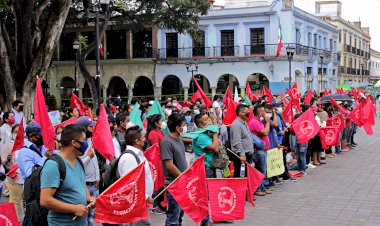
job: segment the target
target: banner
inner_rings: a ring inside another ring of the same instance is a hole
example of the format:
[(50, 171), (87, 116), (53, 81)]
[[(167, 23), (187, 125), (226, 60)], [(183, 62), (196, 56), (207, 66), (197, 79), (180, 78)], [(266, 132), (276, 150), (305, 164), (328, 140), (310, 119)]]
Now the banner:
[(211, 220), (214, 222), (222, 221), (237, 220), (244, 219), (245, 207), (245, 203), (247, 184), (247, 178), (231, 178), (229, 179), (207, 179), (208, 190), (209, 192), (210, 206)]
[(148, 162), (152, 173), (154, 184), (154, 191), (156, 191), (165, 186), (165, 177), (163, 171), (161, 156), (160, 149), (159, 145), (157, 143), (155, 144), (144, 151), (144, 155)]
[(7, 226), (18, 226), (20, 225), (17, 217), (14, 203), (10, 202), (12, 203), (2, 204), (0, 204), (0, 225)]
[(269, 178), (283, 174), (285, 171), (285, 169), (283, 159), (283, 150), (281, 149), (276, 148), (267, 151), (267, 177)]
[(51, 122), (52, 122), (53, 126), (55, 126), (61, 123), (61, 119), (59, 111), (52, 111), (48, 112), (49, 117)]

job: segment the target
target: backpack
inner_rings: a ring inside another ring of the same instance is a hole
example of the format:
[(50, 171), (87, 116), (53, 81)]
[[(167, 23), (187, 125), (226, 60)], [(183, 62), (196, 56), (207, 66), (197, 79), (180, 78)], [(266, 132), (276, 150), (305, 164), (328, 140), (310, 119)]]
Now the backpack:
[(118, 172), (118, 164), (121, 157), (123, 155), (127, 153), (132, 155), (134, 156), (136, 160), (138, 165), (142, 162), (141, 161), (139, 157), (138, 157), (136, 153), (130, 150), (126, 150), (122, 152), (119, 158), (115, 158), (110, 161), (109, 168), (107, 168), (105, 172), (102, 174), (103, 184), (103, 188), (105, 189), (112, 185), (115, 182), (120, 178), (120, 176)]
[[(40, 177), (43, 167), (39, 165), (35, 165), (32, 170), (32, 173), (25, 179), (24, 184), (24, 198), (26, 209), (25, 216), (23, 221), (23, 225), (30, 225), (47, 226), (48, 224), (47, 219), (48, 211), (50, 210), (40, 207), (40, 189), (41, 184)], [(64, 161), (59, 155), (54, 154), (46, 160), (44, 164), (49, 160), (55, 161), (58, 165), (60, 176), (60, 184), (56, 191), (57, 194), (65, 178), (66, 174), (66, 169)], [(81, 159), (77, 158), (84, 172), (84, 167), (83, 163)], [(39, 151), (28, 148), (37, 153), (41, 158), (42, 156)]]

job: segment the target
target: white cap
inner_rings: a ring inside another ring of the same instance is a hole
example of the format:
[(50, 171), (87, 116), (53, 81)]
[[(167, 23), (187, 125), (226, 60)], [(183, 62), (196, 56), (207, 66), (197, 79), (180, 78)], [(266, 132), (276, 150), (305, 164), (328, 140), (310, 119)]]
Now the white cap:
[(153, 105), (154, 103), (154, 101), (152, 100), (148, 102), (150, 104), (148, 105)]

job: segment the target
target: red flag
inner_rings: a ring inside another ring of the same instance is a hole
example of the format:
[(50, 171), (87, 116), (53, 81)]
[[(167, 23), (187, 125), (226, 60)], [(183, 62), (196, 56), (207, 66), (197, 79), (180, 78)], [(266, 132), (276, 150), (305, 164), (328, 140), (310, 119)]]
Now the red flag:
[(212, 102), (206, 95), (198, 83), (194, 77), (193, 78), (194, 84), (195, 84), (197, 88), (200, 93), (201, 97), (202, 98), (204, 103), (207, 106), (205, 107), (209, 107), (212, 106)]
[(343, 115), (344, 114), (338, 114), (340, 115), (336, 115), (326, 120), (327, 127), (328, 126), (334, 126), (339, 128), (339, 131), (342, 131), (344, 129), (345, 125), (345, 121)]
[(209, 192), (210, 206), (211, 217), (212, 221), (220, 221), (239, 220), (244, 218), (245, 205), (245, 201), (247, 185), (247, 178), (232, 178), (230, 179), (208, 179), (207, 182)]
[(340, 136), (339, 128), (337, 127), (322, 127), (319, 132), (322, 145), (322, 148), (326, 150), (327, 149), (332, 146), (335, 146), (339, 144)]
[(362, 111), (363, 125), (364, 129), (368, 135), (373, 135), (374, 133), (372, 127), (375, 123), (375, 116), (373, 106), (374, 105), (370, 102), (363, 107), (361, 113)]
[(74, 108), (78, 108), (76, 109), (78, 110), (80, 115), (82, 116), (86, 115), (86, 109), (87, 109), (85, 105), (82, 102), (75, 94), (73, 91), (71, 94), (71, 98), (70, 107)]
[(316, 135), (318, 134), (320, 128), (316, 120), (315, 119), (312, 109), (310, 109), (305, 112), (298, 118), (292, 123), (291, 127), (295, 132), (297, 137), (301, 144), (303, 144), (307, 142)]
[(281, 50), (283, 46), (282, 39), (282, 35), (281, 28), (280, 19), (279, 21), (278, 36), (278, 44), (276, 53), (276, 57), (279, 57), (281, 52)]
[(45, 147), (50, 150), (54, 150), (55, 148), (55, 132), (51, 120), (49, 120), (49, 117), (44, 98), (40, 81), (40, 80), (37, 76), (36, 83), (36, 90), (34, 108), (34, 121), (38, 123), (40, 125), (42, 132), (43, 138), (43, 142)]
[(313, 96), (313, 91), (311, 90), (310, 89), (306, 96), (304, 100), (304, 102), (306, 105), (310, 105), (310, 102)]
[(79, 117), (74, 117), (76, 118), (72, 118), (61, 123), (55, 126), (54, 127), (55, 130), (56, 128), (61, 126), (64, 127), (68, 125), (75, 124), (78, 118)]
[(323, 92), (323, 96), (327, 96), (328, 94), (327, 90), (325, 89)]
[(113, 157), (115, 156), (114, 147), (112, 139), (111, 130), (110, 132), (109, 125), (107, 115), (105, 109), (104, 104), (100, 104), (100, 108), (98, 120), (93, 131), (93, 139), (92, 137), (93, 144), (93, 148), (97, 150), (102, 156), (109, 160)]
[(236, 109), (238, 105), (233, 99), (228, 99), (227, 108), (226, 113), (223, 119), (223, 124), (227, 126), (230, 126), (236, 118)]
[(147, 218), (145, 186), (145, 162), (144, 162), (118, 180), (103, 192), (100, 196), (96, 198), (96, 210), (95, 219), (97, 223), (121, 224), (126, 223), (131, 223), (142, 220)]
[(252, 206), (255, 206), (254, 201), (253, 203), (254, 197), (254, 193), (256, 190), (258, 188), (265, 177), (265, 176), (253, 167), (250, 164), (246, 163), (247, 169), (248, 195), (248, 202), (252, 204)]
[(12, 153), (16, 151), (21, 149), (24, 145), (24, 136), (25, 130), (24, 132), (23, 117), (20, 122), (19, 127), (14, 144), (12, 149)]
[(193, 95), (191, 98), (191, 100), (194, 104), (198, 99), (201, 99), (202, 98), (199, 90), (197, 90)]
[(251, 101), (253, 100), (253, 96), (252, 91), (250, 85), (250, 84), (248, 81), (246, 84), (246, 94)]
[(350, 113), (350, 112), (345, 109), (337, 103), (334, 99), (330, 97), (331, 104), (335, 107), (339, 109), (341, 113), (346, 114), (346, 115)]
[(287, 123), (292, 124), (294, 120), (293, 107), (293, 106), (292, 102), (289, 102), (286, 106), (283, 112), (282, 113), (283, 118), (286, 124)]
[(294, 99), (298, 99), (298, 87), (297, 83), (294, 83), (294, 84), (289, 91), (289, 89), (286, 89), (286, 90), (288, 94), (292, 100)]
[(171, 194), (182, 209), (196, 224), (199, 224), (205, 217), (209, 215), (208, 210), (208, 198), (206, 182), (206, 176), (204, 162), (204, 155), (203, 155), (197, 159), (190, 168), (189, 168), (178, 177), (175, 182), (174, 182), (167, 187), (167, 189)]
[(225, 93), (223, 101), (223, 104), (226, 106), (228, 106), (229, 102), (228, 101), (229, 99), (233, 100), (232, 95), (230, 88), (230, 86), (228, 86)]
[(264, 87), (263, 94), (268, 96), (268, 103), (271, 104), (273, 103), (273, 97), (270, 89), (265, 86)]
[(360, 127), (363, 126), (362, 120), (360, 115), (362, 112), (362, 107), (360, 105), (356, 105), (358, 106), (353, 110), (352, 109), (351, 113), (346, 116), (351, 119), (354, 123)]
[(0, 205), (0, 225), (9, 226), (20, 226), (16, 213), (16, 211), (14, 203), (10, 202), (11, 203), (1, 204)]
[(94, 121), (94, 119), (92, 115), (92, 110), (93, 109), (89, 108), (87, 110), (87, 116), (92, 120), (90, 121)]
[(154, 191), (156, 191), (161, 188), (164, 187), (165, 183), (165, 179), (162, 165), (160, 149), (159, 145), (157, 143), (155, 144), (144, 151), (144, 155), (149, 163), (149, 164), (152, 174), (154, 182)]
[(6, 175), (15, 180), (15, 178), (16, 180), (18, 176), (17, 175), (17, 171), (19, 168), (18, 164), (14, 164), (11, 168)]
[(184, 101), (183, 103), (183, 107), (190, 107), (191, 105), (191, 103), (187, 101)]
[(104, 58), (104, 50), (101, 43), (100, 45), (99, 43), (99, 50), (100, 56)]

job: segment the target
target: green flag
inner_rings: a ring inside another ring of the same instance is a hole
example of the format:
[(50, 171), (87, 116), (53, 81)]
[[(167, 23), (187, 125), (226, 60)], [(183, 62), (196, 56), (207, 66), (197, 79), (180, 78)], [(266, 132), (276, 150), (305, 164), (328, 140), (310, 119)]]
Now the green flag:
[(139, 104), (135, 104), (135, 105), (131, 113), (130, 114), (130, 121), (132, 121), (136, 126), (137, 124), (140, 128), (144, 129), (140, 114), (139, 108)]
[[(162, 119), (165, 123), (166, 121), (165, 115), (160, 104), (158, 100), (156, 99), (149, 112), (148, 111), (148, 116), (151, 116), (155, 114), (160, 114), (162, 117)], [(170, 129), (166, 128), (165, 129), (161, 131), (165, 133), (165, 134), (169, 134), (169, 130)]]
[(244, 96), (245, 101), (246, 105), (251, 106), (252, 106), (252, 102), (250, 100), (248, 96)]
[(184, 138), (196, 139), (199, 135), (199, 134), (203, 133), (207, 131), (210, 131), (214, 133), (219, 133), (219, 127), (216, 125), (209, 125), (211, 126), (207, 126), (201, 129), (198, 128), (197, 130), (193, 132), (187, 133), (181, 136)]

